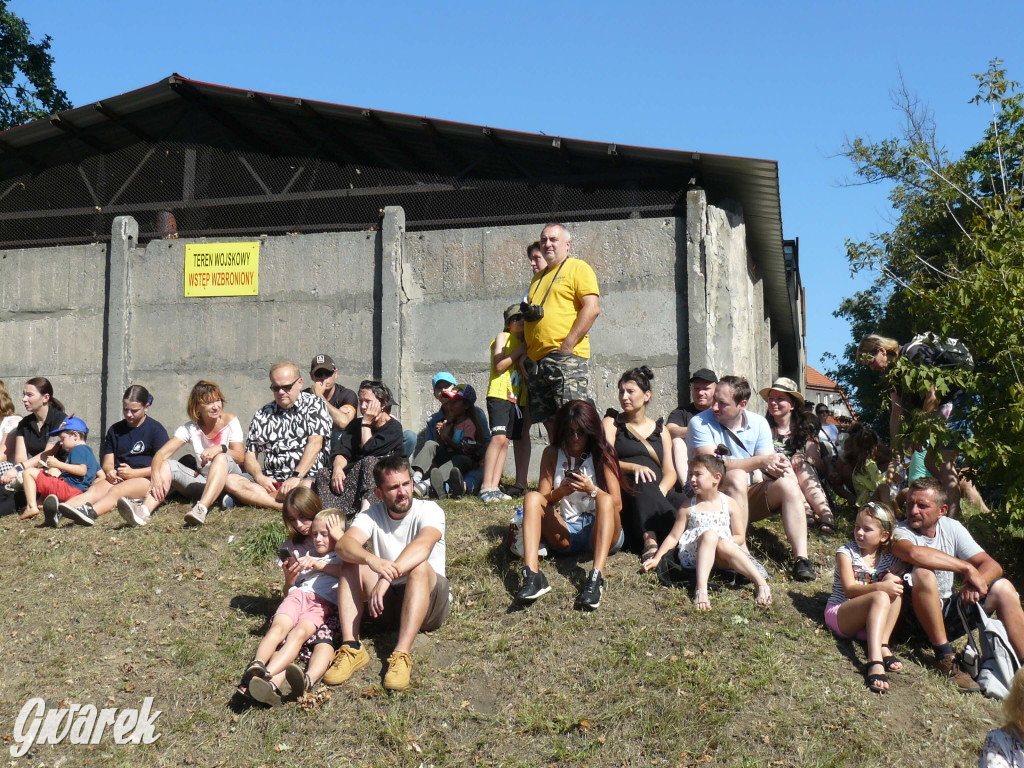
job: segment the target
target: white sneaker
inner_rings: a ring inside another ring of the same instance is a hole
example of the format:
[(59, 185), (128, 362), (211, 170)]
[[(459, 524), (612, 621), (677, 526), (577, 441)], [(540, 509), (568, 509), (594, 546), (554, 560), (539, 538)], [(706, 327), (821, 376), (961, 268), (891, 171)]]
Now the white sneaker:
[(117, 502), (117, 508), (120, 515), (129, 526), (144, 526), (150, 521), (150, 513), (144, 504), (122, 496)]
[(185, 524), (188, 526), (197, 526), (205, 523), (208, 512), (208, 508), (200, 503), (196, 503), (193, 507), (184, 517)]

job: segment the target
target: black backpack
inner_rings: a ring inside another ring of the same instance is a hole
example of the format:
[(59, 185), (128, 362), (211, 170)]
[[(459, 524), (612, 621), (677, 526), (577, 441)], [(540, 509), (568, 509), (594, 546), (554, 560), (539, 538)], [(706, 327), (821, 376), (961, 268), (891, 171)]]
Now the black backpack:
[(949, 338), (943, 339), (933, 332), (926, 332), (916, 336), (907, 344), (901, 348), (901, 354), (911, 361), (917, 364), (945, 368), (955, 368), (969, 371), (974, 369), (975, 362), (973, 356), (964, 343), (957, 339)]

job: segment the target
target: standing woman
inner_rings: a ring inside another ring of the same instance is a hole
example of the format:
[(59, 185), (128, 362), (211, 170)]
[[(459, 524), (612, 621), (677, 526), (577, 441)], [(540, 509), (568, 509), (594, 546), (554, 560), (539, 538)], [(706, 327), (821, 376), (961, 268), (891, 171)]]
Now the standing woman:
[(59, 428), (67, 417), (62, 403), (54, 397), (51, 383), (44, 377), (35, 377), (26, 382), (22, 391), (22, 402), (28, 414), (22, 418), (15, 431), (14, 466), (0, 475), (0, 484), (14, 484), (12, 490), (0, 489), (0, 515), (14, 512), (17, 504), (23, 503), (24, 498), (20, 491), (18, 480), (19, 473), (25, 468), (38, 466), (44, 456), (48, 457), (55, 452), (59, 439), (49, 433)]
[(593, 610), (599, 607), (604, 586), (603, 572), (609, 555), (622, 547), (624, 539), (619, 516), (622, 508), (619, 463), (613, 447), (606, 441), (599, 416), (593, 405), (582, 400), (570, 400), (557, 411), (552, 426), (553, 443), (543, 450), (538, 490), (528, 492), (524, 499), (523, 528), (524, 562), (521, 587), (515, 599), (521, 604), (531, 603), (551, 589), (539, 566), (539, 547), (542, 539), (555, 554), (593, 553), (593, 567), (576, 602), (577, 607)]
[(162, 424), (148, 416), (148, 410), (154, 399), (147, 389), (140, 385), (131, 385), (123, 394), (122, 411), (125, 418), (108, 428), (101, 451), (102, 480), (94, 484), (83, 493), (49, 509), (44, 503), (47, 522), (56, 527), (62, 515), (91, 526), (99, 516), (111, 511), (120, 497), (141, 498), (145, 496), (150, 485), (151, 467), (155, 455), (168, 441), (168, 435)]
[(345, 430), (333, 429), (331, 437), (331, 466), (322, 468), (317, 472), (313, 488), (325, 506), (339, 509), (349, 517), (368, 508), (376, 500), (375, 493), (374, 468), (382, 456), (403, 453), (403, 426), (389, 414), (392, 397), (389, 388), (378, 380), (363, 380), (358, 391), (358, 405), (360, 417), (351, 420)]
[(686, 501), (684, 496), (672, 490), (678, 480), (672, 458), (671, 439), (660, 418), (656, 421), (647, 415), (646, 408), (652, 397), (653, 372), (647, 365), (625, 371), (617, 384), (622, 413), (609, 409), (605, 414), (603, 425), (607, 441), (615, 447), (622, 475), (633, 480), (632, 488), (622, 494), (622, 522), (627, 545), (632, 551), (640, 553), (642, 563), (654, 557), (659, 543), (674, 526), (676, 510)]
[[(190, 420), (178, 428), (173, 435), (153, 457), (149, 487), (141, 503), (123, 493), (117, 502), (118, 510), (128, 525), (141, 526), (148, 523), (151, 515), (165, 498), (171, 487), (189, 498), (197, 501), (184, 518), (186, 525), (200, 525), (204, 523), (210, 507), (220, 497), (228, 474), (241, 474), (240, 464), (244, 455), (242, 431), (237, 417), (223, 410), (226, 401), (218, 385), (212, 381), (200, 380), (193, 388), (189, 397), (187, 409)], [(171, 458), (178, 449), (187, 444), (193, 449), (199, 470), (194, 470)]]
[(833, 513), (821, 484), (819, 472), (828, 475), (817, 438), (820, 425), (816, 417), (804, 408), (804, 399), (793, 380), (785, 377), (775, 379), (772, 385), (761, 390), (760, 394), (768, 404), (766, 416), (777, 451), (788, 457), (805, 499), (822, 533), (832, 533), (835, 529)]

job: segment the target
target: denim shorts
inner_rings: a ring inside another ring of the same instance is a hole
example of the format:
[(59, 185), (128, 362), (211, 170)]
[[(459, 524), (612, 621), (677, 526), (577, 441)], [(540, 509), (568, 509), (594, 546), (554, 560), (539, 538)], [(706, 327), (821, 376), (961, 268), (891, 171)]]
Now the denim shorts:
[[(591, 539), (595, 520), (594, 514), (583, 514), (571, 522), (566, 523), (570, 545), (567, 549), (559, 551), (558, 554), (594, 553)], [(610, 549), (609, 554), (617, 552), (624, 545), (624, 533), (621, 529), (617, 540)]]

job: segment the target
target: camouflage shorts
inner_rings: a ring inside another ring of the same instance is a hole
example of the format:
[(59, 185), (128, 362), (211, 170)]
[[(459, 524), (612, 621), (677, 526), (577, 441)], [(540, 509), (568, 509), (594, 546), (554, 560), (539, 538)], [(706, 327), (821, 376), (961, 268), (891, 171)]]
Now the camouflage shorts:
[(537, 361), (527, 361), (527, 370), (529, 375), (528, 394), (531, 422), (538, 423), (552, 419), (563, 404), (574, 399), (590, 401), (588, 381), (589, 373), (589, 359), (555, 351)]

